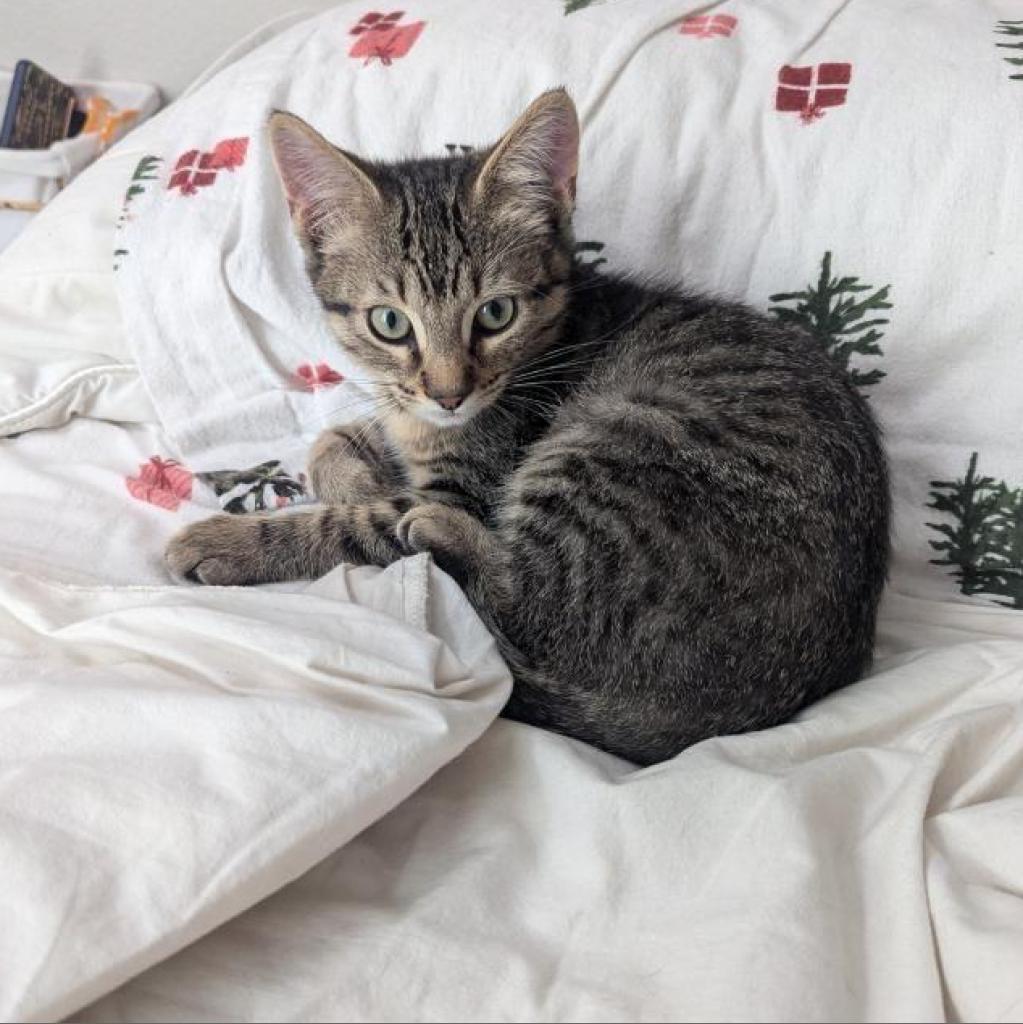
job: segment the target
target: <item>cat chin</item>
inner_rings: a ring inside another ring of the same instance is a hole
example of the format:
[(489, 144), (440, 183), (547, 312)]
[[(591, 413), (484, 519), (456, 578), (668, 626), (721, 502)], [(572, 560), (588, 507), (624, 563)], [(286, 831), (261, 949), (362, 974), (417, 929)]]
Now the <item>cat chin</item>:
[(465, 426), (469, 422), (483, 409), (482, 404), (470, 397), (465, 404), (455, 411), (451, 412), (425, 405), (415, 405), (406, 410), (416, 419), (431, 426), (442, 429), (448, 429)]

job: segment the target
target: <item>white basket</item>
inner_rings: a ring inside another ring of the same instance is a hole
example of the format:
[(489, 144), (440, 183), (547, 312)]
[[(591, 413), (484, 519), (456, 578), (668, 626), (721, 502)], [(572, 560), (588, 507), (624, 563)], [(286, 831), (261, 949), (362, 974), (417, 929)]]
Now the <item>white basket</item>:
[[(17, 233), (28, 219), (85, 167), (100, 155), (104, 147), (98, 133), (91, 132), (55, 142), (46, 150), (31, 150), (0, 148), (0, 250)], [(82, 107), (90, 96), (100, 95), (107, 99), (119, 110), (134, 109), (139, 113), (129, 127), (134, 127), (158, 109), (160, 101), (159, 91), (152, 85), (125, 82), (73, 81), (68, 83), (74, 89)], [(11, 71), (0, 70), (0, 96), (7, 95), (13, 76)]]

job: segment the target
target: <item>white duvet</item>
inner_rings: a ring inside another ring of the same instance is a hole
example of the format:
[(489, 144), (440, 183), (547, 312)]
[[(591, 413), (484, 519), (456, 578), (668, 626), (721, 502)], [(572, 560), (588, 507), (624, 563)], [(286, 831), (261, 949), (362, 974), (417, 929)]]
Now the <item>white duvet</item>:
[(79, 587), (0, 570), (0, 908), (0, 1020), (52, 1020), (77, 1009), (289, 882), (392, 808), (482, 732), (507, 698), (510, 678), (491, 640), (452, 581), (419, 557), (382, 571), (339, 569), (305, 588), (266, 592), (165, 587)]
[(181, 1020), (856, 1021), (1019, 1020), (1023, 1015), (1021, 880), (1023, 876), (1023, 629), (996, 612), (952, 618), (907, 598), (888, 606), (882, 640), (894, 651), (873, 678), (815, 707), (800, 721), (766, 733), (706, 742), (666, 765), (638, 772), (583, 747), (525, 727), (501, 722), (396, 811), (285, 890), (93, 1007), (84, 1020)]
[[(32, 432), (0, 446), (0, 472), (20, 500), (0, 502), (0, 899), (0, 1018), (150, 1021), (247, 1020), (1019, 1020), (1023, 1010), (1023, 621), (1015, 612), (889, 595), (883, 611), (876, 674), (778, 729), (703, 743), (666, 765), (643, 771), (541, 730), (499, 722), (436, 775), (432, 774), (487, 727), (508, 684), (490, 642), (450, 581), (419, 559), (384, 572), (341, 569), (314, 586), (246, 590), (67, 584), (38, 578), (68, 575), (76, 556), (65, 538), (46, 567), (45, 537), (69, 538), (82, 519), (117, 552), (156, 546), (171, 527), (163, 509), (127, 501), (117, 466), (143, 459), (159, 439), (157, 429), (80, 419), (55, 432)], [(77, 557), (83, 580), (104, 550), (92, 540)], [(33, 552), (6, 541), (19, 533), (41, 539)]]
[[(208, 511), (196, 497), (173, 508), (133, 497), (128, 484), (152, 458), (182, 455), (144, 387), (115, 300), (109, 252), (126, 182), (143, 154), (132, 139), (80, 178), (0, 261), (0, 621), (0, 1020), (98, 1020), (1023, 1020), (1023, 615), (976, 599), (940, 600), (945, 571), (917, 565), (885, 599), (874, 674), (776, 730), (704, 742), (667, 764), (642, 771), (575, 742), (494, 719), (510, 684), (492, 643), (454, 584), (421, 557), (382, 571), (342, 567), (317, 584), (243, 590), (170, 586), (159, 556), (171, 531)], [(906, 419), (954, 388), (951, 373), (929, 390), (918, 352), (893, 344), (877, 406), (896, 428), (897, 489), (906, 511), (939, 454), (952, 467), (974, 440), (949, 441), (935, 416), (916, 434)], [(805, 24), (791, 2), (717, 5), (739, 13), (740, 53), (758, 68), (757, 44), (792, 35), (794, 60), (835, 36), (843, 48), (866, 38), (849, 19), (882, 24), (888, 5), (816, 3)], [(720, 206), (724, 184), (693, 185), (705, 223), (726, 225), (712, 246), (692, 223), (685, 228), (685, 269), (738, 281), (749, 242), (749, 218)], [(662, 0), (619, 2), (630, 27), (598, 62), (587, 97), (594, 112), (616, 67), (642, 73), (632, 51), (653, 31), (662, 55), (679, 42)], [(973, 301), (926, 313), (947, 355), (961, 320), (992, 326), (986, 373), (1011, 332), (992, 277)], [(765, 227), (761, 256), (745, 284), (766, 294), (805, 269), (783, 255), (817, 245)], [(1011, 5), (931, 2), (925, 45), (933, 47), (972, 17), (1012, 18)], [(575, 62), (601, 50), (615, 0), (578, 7)], [(1004, 476), (1017, 464), (1002, 380), (980, 437), (1006, 456)], [(920, 320), (935, 290), (889, 246), (881, 282), (899, 265), (905, 305)], [(649, 224), (630, 234), (633, 200), (602, 211), (624, 251), (641, 263)], [(477, 29), (480, 46), (524, 46), (508, 11)], [(469, 5), (432, 5), (427, 30), (444, 39), (443, 14)], [(365, 68), (381, 88), (398, 82), (380, 61)], [(903, 554), (927, 547), (912, 525), (900, 540)], [(808, 200), (828, 210), (826, 191), (806, 182)], [(708, 168), (724, 166), (716, 143), (702, 149)], [(590, 153), (610, 143), (598, 119)], [(524, 93), (544, 76), (527, 70), (517, 87)], [(365, 12), (346, 4), (342, 33)], [(865, 262), (877, 239), (853, 250)], [(909, 337), (912, 315), (892, 325)]]

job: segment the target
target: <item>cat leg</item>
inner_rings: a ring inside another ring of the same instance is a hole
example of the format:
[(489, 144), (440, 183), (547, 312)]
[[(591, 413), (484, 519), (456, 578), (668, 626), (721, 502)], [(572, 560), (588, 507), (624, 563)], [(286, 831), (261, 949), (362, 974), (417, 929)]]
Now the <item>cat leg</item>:
[(307, 511), (215, 516), (185, 528), (172, 538), (165, 553), (166, 564), (176, 578), (211, 585), (240, 585), (317, 578), (343, 562), (388, 565), (406, 553), (397, 539), (396, 524), (409, 505), (399, 499), (382, 499), (359, 505), (328, 506)]
[(308, 459), (308, 467), (313, 490), (317, 498), (326, 504), (362, 504), (396, 494), (402, 489), (401, 475), (388, 452), (380, 429), (363, 421), (332, 428), (322, 433), (313, 444)]

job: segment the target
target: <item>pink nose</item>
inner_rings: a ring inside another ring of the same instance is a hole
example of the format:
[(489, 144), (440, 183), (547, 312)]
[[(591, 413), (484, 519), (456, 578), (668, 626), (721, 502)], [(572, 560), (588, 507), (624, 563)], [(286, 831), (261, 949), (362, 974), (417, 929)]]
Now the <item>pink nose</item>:
[(455, 411), (460, 407), (468, 396), (467, 394), (452, 394), (454, 395), (433, 396), (435, 401), (444, 409), (448, 411)]

